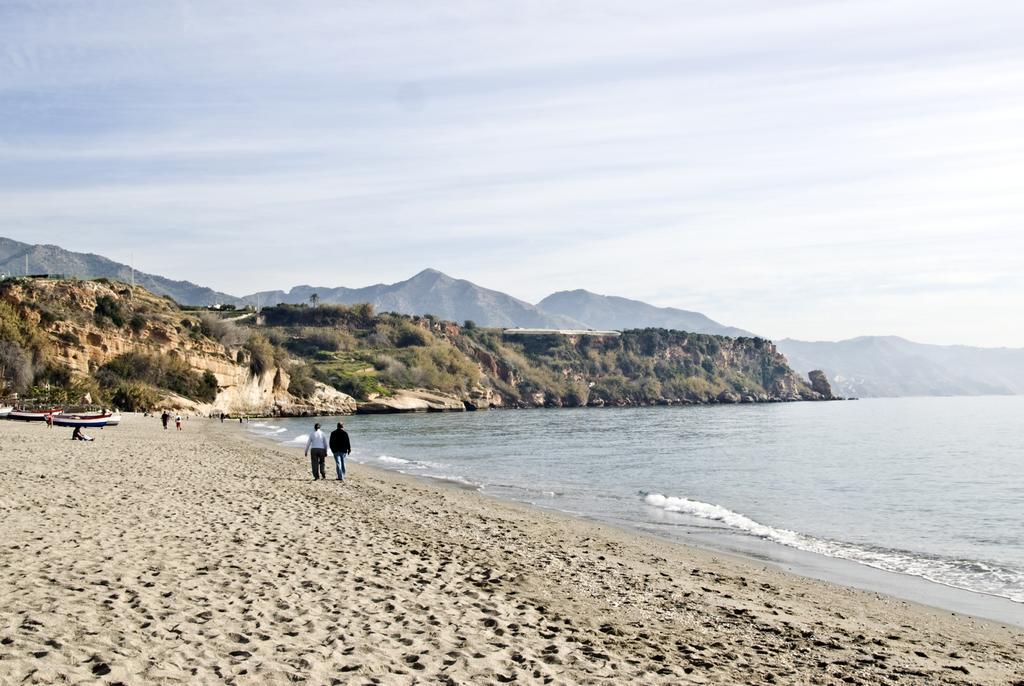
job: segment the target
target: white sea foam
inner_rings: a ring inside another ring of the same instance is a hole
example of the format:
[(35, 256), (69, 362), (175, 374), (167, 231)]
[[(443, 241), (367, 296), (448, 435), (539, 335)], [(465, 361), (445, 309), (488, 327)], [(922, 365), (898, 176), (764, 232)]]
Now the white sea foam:
[(380, 455), (375, 459), (379, 462), (388, 465), (401, 465), (411, 469), (423, 470), (424, 469), (444, 469), (449, 465), (423, 460), (411, 460), (403, 458), (386, 455)]
[(305, 443), (308, 437), (307, 435), (300, 435), (293, 438), (292, 438), (291, 442), (294, 443)]
[(645, 496), (644, 500), (648, 505), (670, 512), (679, 513), (721, 523), (729, 527), (787, 546), (831, 557), (846, 559), (883, 570), (917, 576), (942, 584), (1008, 598), (1017, 602), (1024, 602), (1024, 574), (1017, 570), (986, 562), (948, 558), (885, 548), (862, 546), (819, 538), (762, 524), (724, 507), (683, 497), (675, 497), (652, 493)]
[(458, 484), (472, 488), (479, 491), (483, 489), (482, 485), (474, 482), (462, 476), (455, 475), (435, 474), (426, 474), (425, 476), (429, 478)]
[(406, 465), (411, 464), (411, 461), (402, 458), (385, 455), (379, 455), (376, 459), (380, 462), (387, 464)]

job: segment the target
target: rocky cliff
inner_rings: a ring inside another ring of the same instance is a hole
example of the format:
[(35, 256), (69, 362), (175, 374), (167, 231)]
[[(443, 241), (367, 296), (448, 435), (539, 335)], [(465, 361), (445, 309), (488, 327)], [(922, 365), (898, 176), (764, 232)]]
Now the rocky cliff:
[(202, 322), (196, 313), (183, 310), (169, 299), (156, 296), (142, 288), (101, 281), (17, 279), (0, 282), (0, 298), (23, 320), (44, 333), (49, 343), (47, 354), (50, 362), (69, 371), (74, 379), (89, 380), (111, 362), (126, 355), (149, 355), (179, 360), (198, 374), (209, 372), (215, 381), (216, 393), (213, 398), (195, 399), (163, 389), (156, 407), (236, 414), (321, 414), (350, 413), (356, 408), (352, 397), (317, 382), (308, 397), (299, 397), (289, 392), (289, 370), (287, 364), (254, 374), (244, 362), (245, 353), (241, 345), (228, 346), (203, 332)]
[(758, 338), (735, 338), (651, 328), (601, 335), (586, 332), (525, 334), (453, 323), (429, 316), (375, 314), (371, 307), (281, 305), (229, 324), (212, 312), (182, 309), (171, 300), (125, 284), (97, 281), (19, 279), (0, 282), (0, 299), (12, 319), (45, 337), (47, 364), (70, 375), (68, 383), (119, 406), (171, 406), (205, 412), (290, 415), (461, 410), (528, 407), (634, 406), (659, 404), (740, 403), (830, 399), (827, 379), (815, 378), (815, 388), (795, 374), (772, 342)]
[(731, 338), (660, 329), (643, 329), (602, 336), (588, 332), (527, 334), (461, 325), (431, 317), (412, 317), (339, 307), (283, 306), (264, 310), (269, 334), (302, 351), (320, 378), (361, 398), (361, 411), (404, 411), (450, 409), (459, 403), (439, 401), (440, 397), (458, 401), (469, 410), (490, 407), (540, 407), (761, 402), (826, 399), (791, 370), (772, 342), (757, 338)]

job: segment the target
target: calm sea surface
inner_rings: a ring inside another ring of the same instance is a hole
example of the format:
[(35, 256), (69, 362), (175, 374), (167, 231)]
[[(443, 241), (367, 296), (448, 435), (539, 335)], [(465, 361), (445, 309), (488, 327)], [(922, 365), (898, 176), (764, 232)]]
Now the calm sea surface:
[[(992, 398), (915, 398), (743, 406), (546, 410), (348, 417), (343, 420), (353, 439), (353, 460), (412, 474), (455, 481), (491, 494), (669, 535), (718, 538), (737, 551), (783, 546), (919, 577), (950, 586), (1024, 602), (1024, 397)], [(250, 430), (301, 449), (313, 419), (279, 419), (249, 423)]]

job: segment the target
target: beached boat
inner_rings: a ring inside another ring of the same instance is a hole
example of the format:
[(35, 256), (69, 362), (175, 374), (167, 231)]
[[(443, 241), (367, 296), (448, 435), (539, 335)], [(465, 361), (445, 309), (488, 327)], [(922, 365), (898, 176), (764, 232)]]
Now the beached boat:
[(120, 414), (105, 412), (62, 412), (53, 416), (53, 422), (55, 426), (68, 427), (73, 427), (78, 426), (92, 428), (101, 428), (107, 426), (115, 426), (120, 423), (121, 418)]
[(13, 406), (0, 406), (0, 419), (4, 419), (8, 417), (8, 416), (13, 410)]
[(34, 409), (30, 410), (24, 409), (14, 409), (8, 415), (8, 419), (22, 421), (45, 421), (48, 417), (61, 412), (61, 408), (42, 409)]
[(58, 415), (53, 418), (53, 425), (60, 427), (73, 427), (96, 428), (101, 428), (107, 426), (107, 417), (80, 418), (76, 417), (63, 417)]

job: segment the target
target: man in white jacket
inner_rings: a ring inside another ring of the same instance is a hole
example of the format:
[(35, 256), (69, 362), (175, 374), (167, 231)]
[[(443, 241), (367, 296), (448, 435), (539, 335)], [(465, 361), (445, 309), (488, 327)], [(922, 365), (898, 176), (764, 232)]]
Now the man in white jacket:
[(308, 438), (305, 450), (305, 454), (310, 456), (313, 475), (314, 480), (325, 479), (325, 460), (329, 446), (328, 438), (323, 433), (320, 429), (320, 424), (316, 423)]

